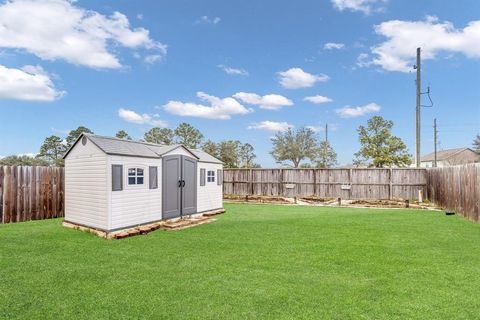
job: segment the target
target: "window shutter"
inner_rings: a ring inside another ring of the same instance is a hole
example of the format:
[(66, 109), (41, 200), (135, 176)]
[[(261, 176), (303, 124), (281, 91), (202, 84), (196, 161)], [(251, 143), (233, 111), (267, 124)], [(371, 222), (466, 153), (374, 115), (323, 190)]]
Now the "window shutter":
[(222, 169), (217, 169), (217, 185), (222, 185), (223, 181), (223, 173)]
[(121, 165), (112, 165), (112, 191), (119, 191), (123, 189), (123, 166)]
[(200, 169), (200, 186), (205, 186), (206, 182), (205, 180), (206, 178), (205, 169)]
[(154, 166), (150, 166), (149, 169), (149, 188), (152, 189), (157, 189), (158, 187), (158, 167)]

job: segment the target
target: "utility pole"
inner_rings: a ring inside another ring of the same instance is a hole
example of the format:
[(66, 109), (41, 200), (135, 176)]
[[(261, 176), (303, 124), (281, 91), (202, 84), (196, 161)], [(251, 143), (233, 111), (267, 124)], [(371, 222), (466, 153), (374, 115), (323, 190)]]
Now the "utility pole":
[(416, 65), (415, 64), (416, 74), (416, 168), (420, 167), (421, 147), (420, 143), (421, 125), (421, 119), (420, 115), (421, 105), (421, 48), (417, 48)]
[(328, 142), (328, 123), (326, 123), (325, 128), (325, 141)]
[(434, 118), (434, 152), (434, 160), (433, 167), (437, 167), (437, 137), (438, 139), (437, 123), (436, 118)]

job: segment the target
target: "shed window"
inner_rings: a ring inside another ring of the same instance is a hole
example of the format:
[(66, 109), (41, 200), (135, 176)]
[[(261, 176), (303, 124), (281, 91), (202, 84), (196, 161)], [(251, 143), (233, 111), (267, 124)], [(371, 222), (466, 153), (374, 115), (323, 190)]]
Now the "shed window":
[(218, 169), (217, 172), (217, 185), (222, 185), (223, 181), (223, 171), (220, 169)]
[(144, 183), (144, 169), (140, 168), (129, 168), (128, 171), (128, 184), (131, 185), (143, 185)]
[(152, 189), (157, 189), (158, 187), (158, 174), (157, 172), (158, 170), (156, 166), (150, 166), (149, 169), (149, 188)]
[(121, 165), (112, 165), (112, 191), (121, 191), (123, 188), (123, 166)]
[(215, 172), (216, 171), (211, 170), (207, 171), (207, 182), (215, 182)]
[(202, 168), (200, 170), (200, 186), (205, 186), (206, 184), (206, 177), (205, 172), (206, 174), (206, 169)]

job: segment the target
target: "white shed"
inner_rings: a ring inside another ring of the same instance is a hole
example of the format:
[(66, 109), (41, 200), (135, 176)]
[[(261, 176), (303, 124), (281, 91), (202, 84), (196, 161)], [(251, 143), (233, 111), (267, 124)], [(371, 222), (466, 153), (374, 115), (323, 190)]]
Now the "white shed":
[(109, 232), (163, 220), (216, 210), (223, 208), (222, 191), (222, 162), (214, 157), (200, 150), (186, 148), (182, 145), (162, 145), (88, 134), (82, 134), (64, 156), (65, 162), (65, 221), (68, 222)]

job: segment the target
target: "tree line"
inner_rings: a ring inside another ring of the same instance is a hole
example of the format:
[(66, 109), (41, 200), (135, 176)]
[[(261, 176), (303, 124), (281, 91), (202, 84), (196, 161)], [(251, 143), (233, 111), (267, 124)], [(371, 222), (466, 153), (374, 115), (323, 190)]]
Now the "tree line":
[[(187, 123), (181, 123), (174, 129), (154, 127), (144, 134), (142, 141), (152, 143), (169, 145), (174, 144), (181, 144), (189, 148), (202, 150), (223, 161), (226, 168), (248, 168), (261, 167), (255, 162), (256, 156), (254, 148), (250, 143), (243, 143), (238, 140), (227, 140), (216, 142), (209, 140), (204, 140), (204, 136), (198, 129)], [(355, 153), (353, 161), (354, 166), (383, 167), (402, 167), (409, 166), (412, 162), (412, 157), (402, 139), (392, 134), (393, 121), (387, 120), (378, 115), (368, 119), (366, 126), (360, 125), (357, 129), (360, 145), (360, 149)], [(327, 139), (323, 140), (311, 129), (306, 127), (291, 129), (281, 132), (277, 132), (271, 140), (272, 144), (272, 149), (270, 153), (277, 163), (285, 166), (302, 167), (330, 168), (337, 165), (337, 154)], [(95, 133), (90, 129), (82, 125), (68, 133), (65, 139), (55, 135), (46, 138), (40, 147), (39, 152), (35, 157), (24, 155), (13, 155), (0, 159), (0, 165), (10, 165), (63, 166), (63, 156), (82, 133)], [(116, 134), (116, 138), (132, 140), (131, 136), (124, 130), (119, 130)], [(475, 151), (480, 154), (480, 135), (476, 135), (472, 144)]]
[[(386, 120), (379, 116), (375, 116), (367, 121), (367, 126), (360, 125), (357, 130), (361, 147), (359, 151), (355, 153), (354, 165), (359, 166), (377, 167), (378, 168), (394, 166), (402, 167), (410, 165), (412, 162), (411, 157), (404, 142), (398, 137), (394, 136), (391, 132), (393, 125), (392, 121)], [(279, 132), (272, 139), (273, 147), (271, 154), (276, 161), (281, 164), (290, 164), (294, 167), (306, 167), (331, 168), (337, 164), (337, 154), (327, 140), (319, 141), (311, 129), (303, 127), (296, 130), (290, 129), (284, 132)], [(308, 159), (310, 162), (300, 163)]]
[[(150, 143), (170, 145), (173, 144), (181, 144), (189, 148), (196, 149), (201, 149), (223, 161), (226, 167), (246, 167), (259, 166), (253, 162), (256, 157), (253, 147), (247, 143), (244, 144), (237, 140), (229, 140), (216, 143), (211, 140), (204, 141), (204, 136), (198, 129), (187, 123), (181, 123), (174, 129), (154, 127), (145, 133), (141, 141)], [(40, 147), (38, 154), (34, 157), (24, 155), (13, 155), (0, 159), (0, 165), (48, 166), (64, 166), (63, 154), (71, 147), (82, 133), (86, 133), (95, 134), (92, 130), (84, 126), (80, 126), (70, 131), (64, 139), (56, 135), (47, 136)], [(133, 140), (126, 130), (119, 130), (115, 136), (120, 139)]]

